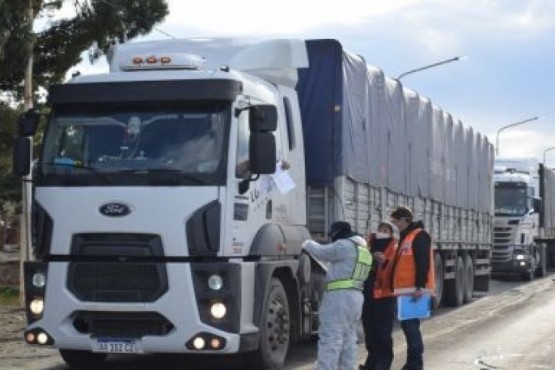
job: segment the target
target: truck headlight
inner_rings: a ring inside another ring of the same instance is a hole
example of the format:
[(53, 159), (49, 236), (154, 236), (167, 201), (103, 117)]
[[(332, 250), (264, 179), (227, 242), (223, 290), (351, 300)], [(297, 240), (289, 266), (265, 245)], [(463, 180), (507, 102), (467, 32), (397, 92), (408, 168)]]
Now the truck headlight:
[(34, 287), (39, 288), (43, 288), (46, 284), (46, 278), (45, 274), (41, 272), (36, 272), (38, 273), (33, 274), (32, 279), (32, 283)]
[(212, 304), (210, 308), (210, 312), (213, 318), (217, 319), (221, 319), (226, 316), (227, 309), (224, 303), (220, 302), (216, 302)]
[(524, 260), (525, 258), (526, 257), (522, 254), (517, 254), (515, 257), (516, 260)]
[(219, 275), (211, 275), (208, 279), (208, 285), (211, 290), (215, 290), (216, 291), (220, 290), (223, 286), (223, 280), (221, 276)]
[(30, 302), (29, 307), (30, 311), (35, 315), (37, 315), (37, 316), (42, 314), (44, 309), (44, 302), (42, 297), (36, 297)]

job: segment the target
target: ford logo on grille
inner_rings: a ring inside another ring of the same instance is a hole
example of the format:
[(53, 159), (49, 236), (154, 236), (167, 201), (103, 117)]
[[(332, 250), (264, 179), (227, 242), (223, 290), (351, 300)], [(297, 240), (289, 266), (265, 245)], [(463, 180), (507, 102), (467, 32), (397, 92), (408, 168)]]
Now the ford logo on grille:
[(130, 208), (126, 205), (121, 203), (109, 203), (102, 205), (99, 210), (103, 215), (111, 217), (118, 217), (127, 215), (131, 213), (131, 212)]

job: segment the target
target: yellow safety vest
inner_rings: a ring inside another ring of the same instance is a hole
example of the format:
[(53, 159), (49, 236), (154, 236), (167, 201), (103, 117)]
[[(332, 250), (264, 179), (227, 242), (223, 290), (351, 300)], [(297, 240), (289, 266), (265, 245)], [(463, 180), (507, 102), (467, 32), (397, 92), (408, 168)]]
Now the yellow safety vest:
[(363, 285), (369, 274), (372, 267), (372, 256), (367, 247), (366, 246), (356, 245), (357, 251), (357, 261), (351, 275), (351, 278), (334, 280), (327, 283), (326, 290), (328, 291), (344, 289), (352, 289), (363, 290)]

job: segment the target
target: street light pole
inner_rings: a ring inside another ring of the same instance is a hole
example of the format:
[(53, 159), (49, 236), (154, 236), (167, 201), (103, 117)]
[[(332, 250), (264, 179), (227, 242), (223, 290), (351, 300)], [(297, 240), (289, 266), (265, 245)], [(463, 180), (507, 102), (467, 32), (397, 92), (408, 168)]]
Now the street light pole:
[(496, 140), (496, 154), (498, 157), (500, 152), (499, 149), (499, 135), (503, 130), (532, 121), (538, 120), (542, 117), (536, 116), (520, 121), (504, 126), (497, 131)]
[(550, 147), (544, 150), (543, 155), (543, 164), (545, 168), (546, 160), (546, 153), (552, 150), (555, 150), (555, 146), (551, 146), (553, 147)]
[(436, 67), (445, 64), (461, 60), (467, 58), (467, 56), (459, 56), (428, 65), (415, 69), (407, 71), (401, 74), (397, 77), (397, 81), (409, 74), (415, 73), (424, 70)]

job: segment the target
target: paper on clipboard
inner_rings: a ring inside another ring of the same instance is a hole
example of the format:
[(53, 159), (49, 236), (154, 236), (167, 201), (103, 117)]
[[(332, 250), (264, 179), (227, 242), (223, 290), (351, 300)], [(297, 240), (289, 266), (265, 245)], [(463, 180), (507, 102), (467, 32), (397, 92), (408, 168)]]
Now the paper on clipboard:
[(423, 294), (420, 298), (416, 300), (411, 296), (399, 296), (397, 299), (397, 316), (398, 320), (419, 319), (429, 318), (431, 314), (431, 306), (432, 300), (430, 294)]

